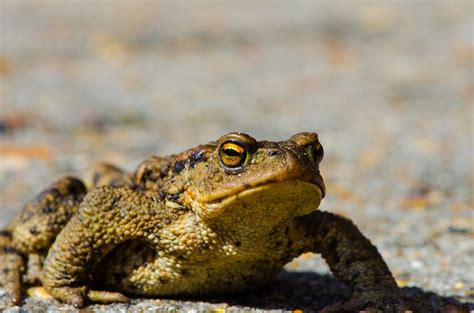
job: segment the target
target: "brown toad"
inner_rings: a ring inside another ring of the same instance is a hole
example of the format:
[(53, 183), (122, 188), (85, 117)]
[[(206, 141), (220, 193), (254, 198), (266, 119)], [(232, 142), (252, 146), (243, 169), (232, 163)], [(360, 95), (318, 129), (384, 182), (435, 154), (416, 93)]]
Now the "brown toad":
[[(1, 255), (0, 282), (14, 304), (20, 301), (21, 274), (26, 256), (29, 262), (22, 283), (31, 284), (41, 283), (56, 300), (82, 307), (87, 301), (98, 302), (128, 301), (123, 294), (160, 297), (186, 295), (207, 295), (238, 290), (264, 282), (281, 270), (284, 265), (304, 252), (316, 252), (322, 254), (335, 276), (353, 289), (353, 298), (326, 309), (335, 311), (374, 308), (393, 311), (404, 309), (400, 292), (388, 268), (377, 250), (349, 220), (333, 214), (316, 210), (325, 193), (325, 186), (319, 171), (319, 164), (323, 157), (323, 150), (316, 133), (299, 133), (282, 142), (257, 141), (245, 133), (230, 133), (213, 142), (167, 157), (152, 157), (141, 163), (133, 174), (126, 174), (114, 166), (103, 164), (95, 167), (84, 185), (78, 178), (66, 177), (56, 182), (25, 206), (20, 215), (11, 222), (0, 238)], [(100, 285), (103, 290), (94, 289)]]

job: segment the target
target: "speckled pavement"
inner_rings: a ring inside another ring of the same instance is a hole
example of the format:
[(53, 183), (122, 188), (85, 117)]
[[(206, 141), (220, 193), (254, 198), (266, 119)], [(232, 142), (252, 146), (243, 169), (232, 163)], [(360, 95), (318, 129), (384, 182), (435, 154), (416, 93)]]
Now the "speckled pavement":
[[(130, 170), (148, 155), (172, 153), (214, 139), (229, 131), (244, 131), (259, 139), (281, 140), (299, 131), (317, 131), (325, 148), (325, 159), (321, 166), (329, 190), (320, 208), (349, 216), (378, 247), (407, 296), (428, 300), (434, 311), (449, 310), (461, 302), (474, 311), (474, 273), (471, 269), (474, 253), (473, 172), (474, 56), (473, 1), (441, 1), (385, 2), (381, 1), (297, 2), (156, 2), (22, 1), (0, 0), (0, 228), (48, 183), (65, 174), (80, 174), (91, 164), (100, 160), (115, 162)], [(331, 277), (324, 262), (318, 255), (306, 254), (289, 264), (286, 272), (263, 288), (240, 295), (229, 295), (212, 299), (134, 299), (132, 305), (90, 306), (85, 311), (127, 310), (140, 312), (160, 310), (219, 311), (235, 309), (258, 310), (316, 310), (347, 295), (349, 291)], [(69, 306), (29, 299), (9, 312), (71, 310)]]

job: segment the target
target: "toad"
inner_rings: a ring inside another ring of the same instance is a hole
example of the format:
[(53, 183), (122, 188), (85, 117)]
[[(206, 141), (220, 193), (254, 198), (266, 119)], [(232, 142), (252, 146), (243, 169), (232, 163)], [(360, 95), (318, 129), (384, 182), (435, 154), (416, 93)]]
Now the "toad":
[(56, 181), (26, 205), (22, 211), (0, 235), (0, 285), (15, 305), (20, 302), (22, 285), (41, 285), (57, 300), (79, 308), (94, 302), (108, 303), (129, 301), (126, 295), (158, 297), (228, 293), (263, 284), (280, 271), (285, 264), (305, 252), (321, 253), (336, 278), (348, 285), (354, 292), (348, 300), (326, 307), (324, 311), (351, 311), (365, 309), (379, 309), (385, 311), (402, 311), (405, 307), (401, 293), (389, 269), (377, 250), (349, 219), (317, 209), (325, 193), (325, 186), (319, 168), (324, 152), (316, 134), (305, 132), (279, 142), (259, 141), (244, 133), (229, 133), (217, 140), (168, 157), (151, 157), (141, 163), (133, 173), (127, 173), (110, 164), (100, 164), (94, 167), (84, 180), (69, 176)]

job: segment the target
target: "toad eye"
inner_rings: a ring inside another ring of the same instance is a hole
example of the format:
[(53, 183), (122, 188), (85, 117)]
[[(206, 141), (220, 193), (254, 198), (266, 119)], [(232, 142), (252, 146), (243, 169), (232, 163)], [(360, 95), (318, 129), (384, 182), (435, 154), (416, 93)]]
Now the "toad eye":
[(321, 144), (319, 143), (315, 143), (317, 144), (313, 144), (306, 146), (307, 151), (309, 155), (313, 158), (316, 163), (320, 163), (324, 156), (324, 150)]
[(219, 154), (220, 162), (225, 166), (231, 168), (236, 168), (240, 166), (244, 163), (246, 156), (246, 151), (244, 147), (237, 143), (233, 142), (227, 142), (222, 144)]

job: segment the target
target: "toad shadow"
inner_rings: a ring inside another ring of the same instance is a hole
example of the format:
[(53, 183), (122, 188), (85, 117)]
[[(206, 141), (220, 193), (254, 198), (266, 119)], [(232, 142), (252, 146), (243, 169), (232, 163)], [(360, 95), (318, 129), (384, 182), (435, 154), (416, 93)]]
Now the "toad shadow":
[[(218, 296), (211, 299), (207, 298), (190, 298), (187, 300), (195, 300), (206, 301), (214, 303), (228, 303), (229, 305), (244, 306), (262, 309), (271, 310), (275, 309), (282, 310), (302, 310), (305, 312), (314, 312), (322, 309), (326, 306), (350, 297), (351, 291), (347, 286), (337, 280), (332, 276), (328, 274), (320, 274), (313, 272), (293, 272), (283, 271), (273, 280), (257, 288), (236, 294)], [(474, 303), (462, 303), (453, 297), (448, 297), (442, 296), (434, 292), (416, 287), (403, 287), (402, 290), (405, 300), (408, 304), (423, 301), (429, 306), (431, 312), (470, 312), (474, 310)]]

